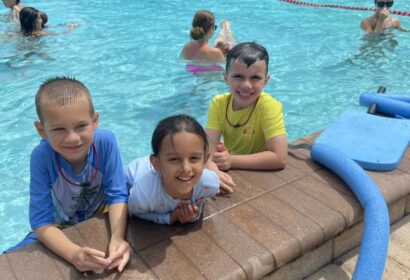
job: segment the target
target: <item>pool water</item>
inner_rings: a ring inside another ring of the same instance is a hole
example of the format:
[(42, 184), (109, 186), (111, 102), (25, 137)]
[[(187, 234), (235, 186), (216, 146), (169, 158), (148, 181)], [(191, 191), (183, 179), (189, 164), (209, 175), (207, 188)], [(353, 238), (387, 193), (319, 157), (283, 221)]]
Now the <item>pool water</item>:
[[(270, 54), (269, 72), (272, 76), (265, 90), (282, 102), (289, 140), (294, 140), (302, 136), (326, 128), (344, 109), (353, 108), (359, 110), (358, 99), (360, 93), (374, 91), (382, 84), (389, 92), (404, 93), (410, 88), (407, 72), (410, 67), (410, 33), (395, 32), (373, 39), (366, 37), (360, 29), (360, 19), (371, 14), (370, 12), (296, 6), (274, 0), (250, 1), (214, 0), (200, 1), (124, 0), (104, 1), (90, 0), (86, 2), (77, 0), (49, 1), (43, 0), (27, 1), (23, 4), (43, 10), (48, 14), (50, 26), (79, 21), (80, 26), (69, 33), (35, 39), (18, 37), (15, 25), (4, 22), (5, 8), (0, 7), (0, 175), (2, 182), (0, 192), (0, 252), (19, 241), (29, 232), (28, 213), (29, 155), (40, 139), (33, 126), (35, 119), (34, 96), (40, 83), (51, 76), (60, 75), (75, 76), (89, 87), (97, 110), (100, 114), (100, 126), (110, 129), (117, 135), (124, 165), (136, 157), (149, 154), (151, 133), (157, 121), (171, 114), (184, 113), (192, 115), (205, 125), (208, 102), (212, 96), (227, 90), (220, 73), (196, 77), (184, 71), (184, 61), (179, 59), (179, 52), (186, 41), (194, 11), (206, 8), (214, 12), (218, 23), (223, 19), (229, 19), (237, 41), (255, 41), (265, 46)], [(372, 7), (373, 1), (315, 0), (319, 3)], [(397, 1), (393, 9), (405, 11), (410, 10), (410, 1)], [(398, 16), (404, 28), (410, 28), (410, 18)], [(64, 32), (65, 28), (51, 28), (51, 32)]]

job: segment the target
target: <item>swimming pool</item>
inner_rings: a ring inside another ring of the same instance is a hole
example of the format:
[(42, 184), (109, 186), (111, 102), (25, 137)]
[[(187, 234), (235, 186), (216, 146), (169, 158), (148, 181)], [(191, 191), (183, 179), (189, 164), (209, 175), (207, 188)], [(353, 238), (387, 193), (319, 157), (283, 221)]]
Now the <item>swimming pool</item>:
[[(188, 38), (188, 32), (193, 14), (197, 9), (208, 9), (214, 12), (218, 22), (225, 18), (231, 21), (233, 31), (238, 41), (254, 40), (266, 46), (271, 56), (269, 71), (272, 77), (265, 89), (283, 103), (289, 139), (293, 140), (312, 132), (323, 129), (347, 108), (358, 108), (358, 96), (363, 92), (374, 91), (383, 84), (389, 92), (410, 92), (410, 82), (406, 76), (410, 65), (410, 33), (387, 34), (378, 44), (365, 39), (359, 27), (360, 18), (370, 16), (370, 12), (295, 6), (274, 0), (244, 1), (181, 1), (142, 0), (138, 1), (117, 0), (108, 2), (93, 0), (86, 1), (66, 0), (58, 1), (59, 5), (44, 0), (24, 1), (27, 6), (32, 5), (47, 12), (50, 26), (71, 22), (80, 22), (81, 26), (66, 35), (50, 36), (35, 40), (29, 40), (10, 35), (14, 31), (14, 26), (0, 21), (0, 125), (0, 176), (3, 180), (0, 192), (0, 247), (1, 251), (21, 240), (29, 230), (28, 217), (29, 154), (39, 140), (32, 123), (36, 118), (33, 104), (36, 90), (44, 79), (57, 74), (73, 75), (84, 82), (91, 90), (96, 108), (100, 113), (100, 125), (116, 132), (124, 164), (150, 152), (150, 139), (153, 128), (158, 120), (171, 114), (184, 112), (193, 115), (204, 125), (208, 103), (212, 96), (228, 89), (219, 76), (195, 77), (184, 71), (184, 62), (178, 59), (179, 51)], [(373, 1), (318, 0), (314, 2), (355, 6), (371, 6)], [(395, 4), (394, 9), (406, 11), (410, 10), (410, 3), (402, 0)], [(404, 27), (410, 29), (410, 17), (398, 17)], [(6, 10), (1, 7), (0, 13), (5, 14)], [(49, 31), (62, 31), (56, 28)]]

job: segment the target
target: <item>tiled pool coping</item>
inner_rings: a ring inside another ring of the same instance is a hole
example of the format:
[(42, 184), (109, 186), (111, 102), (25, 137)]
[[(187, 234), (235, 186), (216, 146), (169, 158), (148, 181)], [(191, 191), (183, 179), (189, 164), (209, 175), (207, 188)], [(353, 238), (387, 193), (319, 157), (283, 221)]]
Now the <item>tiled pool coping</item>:
[[(208, 201), (205, 209), (203, 221), (190, 225), (165, 226), (130, 218), (127, 233), (127, 238), (135, 252), (125, 271), (121, 274), (113, 272), (87, 275), (78, 272), (70, 265), (49, 251), (39, 243), (31, 244), (15, 252), (0, 256), (0, 279), (81, 279), (85, 277), (93, 279), (258, 279), (302, 279), (359, 244), (363, 214), (359, 204), (347, 186), (330, 172), (312, 161), (307, 150), (291, 150), (287, 167), (283, 170), (273, 172), (229, 171), (237, 183), (236, 193), (228, 196), (219, 196)], [(389, 207), (391, 224), (410, 212), (410, 148), (397, 169), (387, 173), (367, 172), (380, 188)], [(91, 219), (65, 230), (66, 234), (77, 243), (106, 251), (109, 232), (105, 216)], [(292, 143), (312, 142), (317, 133)]]

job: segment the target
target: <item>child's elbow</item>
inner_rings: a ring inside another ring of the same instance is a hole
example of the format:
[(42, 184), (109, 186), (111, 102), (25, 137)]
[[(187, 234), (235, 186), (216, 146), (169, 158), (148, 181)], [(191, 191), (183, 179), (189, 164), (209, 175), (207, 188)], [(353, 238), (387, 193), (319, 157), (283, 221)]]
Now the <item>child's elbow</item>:
[(287, 156), (283, 156), (285, 157), (280, 157), (277, 163), (276, 169), (281, 170), (279, 169), (284, 169), (287, 163)]

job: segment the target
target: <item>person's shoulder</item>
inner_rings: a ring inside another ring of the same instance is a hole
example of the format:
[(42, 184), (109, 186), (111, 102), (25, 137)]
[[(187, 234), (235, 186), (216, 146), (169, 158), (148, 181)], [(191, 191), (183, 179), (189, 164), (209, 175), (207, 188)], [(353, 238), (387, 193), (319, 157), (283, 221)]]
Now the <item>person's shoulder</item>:
[(183, 47), (181, 52), (181, 56), (185, 59), (188, 59), (190, 55), (192, 52), (192, 42), (187, 42)]
[(96, 143), (101, 142), (106, 143), (114, 141), (116, 141), (116, 137), (114, 133), (111, 131), (107, 129), (100, 128), (96, 128), (94, 132), (94, 140)]
[(262, 92), (259, 98), (258, 105), (261, 109), (261, 111), (267, 110), (271, 111), (269, 110), (275, 109), (275, 110), (279, 108), (280, 109), (282, 105), (278, 100), (269, 94), (264, 92)]
[(224, 93), (218, 94), (212, 97), (209, 107), (213, 109), (221, 110), (226, 107), (226, 104), (228, 100), (229, 92), (228, 93)]
[(217, 174), (213, 171), (209, 169), (205, 168), (203, 171), (201, 178), (203, 183), (208, 184), (215, 187), (215, 186), (219, 188), (219, 178)]
[(212, 99), (213, 101), (218, 102), (225, 102), (227, 100), (230, 93), (228, 92), (224, 92), (226, 93), (221, 93), (213, 96)]
[(223, 62), (225, 60), (225, 56), (222, 51), (221, 49), (214, 47), (210, 47), (209, 52), (211, 54), (214, 61), (212, 62)]
[(152, 167), (148, 156), (144, 156), (146, 157), (140, 157), (133, 160), (126, 166), (126, 172), (132, 173), (134, 178), (141, 177), (145, 175), (147, 173), (151, 171), (153, 172), (153, 168)]
[(391, 20), (393, 27), (398, 28), (400, 28), (400, 23), (399, 19), (393, 18)]
[(54, 153), (53, 152), (53, 150), (51, 146), (47, 140), (42, 139), (38, 145), (34, 147), (31, 153), (31, 155), (37, 157), (46, 155)]
[(213, 171), (205, 168), (202, 173), (201, 180), (201, 184), (202, 191), (204, 191), (210, 195), (210, 196), (214, 195), (219, 192), (219, 190), (220, 182), (217, 174)]
[(265, 92), (262, 92), (259, 97), (262, 102), (273, 103), (279, 103), (279, 101), (274, 97), (270, 94)]

